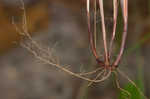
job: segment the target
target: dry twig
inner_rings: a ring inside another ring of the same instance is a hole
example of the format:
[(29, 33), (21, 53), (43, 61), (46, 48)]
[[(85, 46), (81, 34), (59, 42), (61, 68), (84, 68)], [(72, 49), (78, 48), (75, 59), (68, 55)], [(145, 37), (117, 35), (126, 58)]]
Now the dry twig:
[[(63, 71), (71, 75), (76, 77), (90, 82), (94, 82), (96, 83), (104, 81), (106, 79), (108, 78), (106, 77), (109, 77), (111, 73), (111, 72), (110, 70), (107, 76), (100, 79), (94, 80), (96, 79), (91, 79), (87, 77), (85, 77), (82, 75), (92, 74), (98, 70), (95, 70), (91, 72), (89, 72), (85, 74), (79, 73), (80, 74), (76, 73), (75, 73), (66, 68), (62, 65), (59, 64), (55, 61), (57, 60), (52, 57), (51, 56), (48, 51), (44, 49), (34, 40), (32, 38), (28, 30), (27, 23), (26, 15), (25, 6), (23, 0), (21, 0), (22, 8), (24, 12), (23, 17), (23, 22), (22, 29), (19, 29), (17, 25), (13, 22), (14, 26), (15, 26), (17, 31), (22, 35), (28, 38), (30, 43), (31, 44), (27, 43), (28, 44), (22, 43), (21, 46), (23, 46), (25, 48), (35, 56), (35, 58), (36, 58), (41, 61), (47, 64), (54, 66)], [(40, 51), (42, 54), (42, 55), (39, 53)], [(34, 50), (37, 49), (38, 49), (38, 51)], [(48, 55), (46, 58), (45, 55)]]
[[(25, 48), (35, 56), (35, 58), (41, 61), (46, 64), (48, 64), (57, 68), (71, 75), (76, 77), (90, 82), (89, 85), (89, 87), (92, 83), (96, 83), (104, 81), (108, 78), (110, 77), (111, 73), (115, 71), (121, 59), (123, 52), (125, 44), (127, 34), (128, 14), (128, 0), (120, 0), (121, 2), (123, 16), (124, 22), (124, 30), (123, 32), (121, 46), (120, 51), (116, 59), (113, 64), (110, 64), (110, 61), (109, 61), (111, 57), (112, 48), (115, 37), (117, 21), (117, 15), (118, 9), (117, 4), (118, 0), (113, 0), (113, 4), (114, 16), (113, 14), (114, 20), (112, 36), (110, 43), (109, 53), (108, 53), (106, 36), (106, 32), (104, 16), (103, 1), (104, 0), (99, 0), (99, 4), (100, 12), (103, 37), (104, 48), (105, 52), (104, 55), (105, 59), (104, 62), (101, 60), (100, 60), (96, 50), (96, 14), (97, 16), (96, 9), (96, 0), (95, 0), (95, 4), (94, 25), (94, 35), (91, 31), (90, 14), (90, 0), (87, 0), (87, 18), (89, 37), (90, 43), (92, 51), (96, 59), (96, 60), (101, 67), (94, 70), (90, 72), (84, 73), (75, 73), (68, 69), (63, 65), (60, 65), (58, 61), (59, 59), (55, 57), (52, 57), (52, 55), (51, 51), (49, 51), (43, 48), (34, 40), (32, 38), (28, 30), (27, 23), (25, 7), (23, 0), (21, 0), (22, 8), (24, 12), (23, 15), (23, 22), (22, 29), (19, 29), (17, 25), (13, 22), (14, 25), (16, 29), (21, 35), (25, 36), (29, 39), (30, 43), (22, 43), (22, 46)], [(118, 72), (136, 87), (142, 95), (146, 97), (139, 89), (133, 81), (131, 80), (123, 73), (118, 69), (117, 70)], [(98, 72), (99, 70), (99, 72), (94, 79), (91, 79), (87, 77), (84, 76), (89, 75), (91, 75), (97, 72)], [(117, 79), (116, 83), (119, 89), (129, 94), (129, 93), (120, 87), (118, 80)], [(36, 48), (37, 50), (37, 51), (35, 50)], [(98, 79), (99, 78), (101, 79)]]

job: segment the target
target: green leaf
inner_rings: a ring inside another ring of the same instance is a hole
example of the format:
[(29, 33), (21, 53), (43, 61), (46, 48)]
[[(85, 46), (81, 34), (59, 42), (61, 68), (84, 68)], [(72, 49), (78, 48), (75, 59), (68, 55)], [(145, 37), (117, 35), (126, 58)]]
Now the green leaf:
[[(144, 99), (144, 98), (140, 93), (138, 89), (131, 83), (127, 83), (129, 84), (125, 85), (124, 90), (126, 90), (129, 94), (130, 92), (130, 96), (125, 92), (124, 91), (120, 91), (119, 98), (120, 99)], [(137, 84), (137, 88), (139, 84), (140, 86), (140, 83), (139, 82), (141, 81), (137, 81), (135, 83)], [(139, 88), (140, 88), (140, 87), (139, 86)]]

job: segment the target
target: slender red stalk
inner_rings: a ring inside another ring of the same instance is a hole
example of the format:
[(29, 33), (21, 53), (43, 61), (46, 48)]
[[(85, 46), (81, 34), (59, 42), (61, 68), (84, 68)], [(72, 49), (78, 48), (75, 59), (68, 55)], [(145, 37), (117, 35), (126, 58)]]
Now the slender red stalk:
[(89, 35), (90, 45), (92, 49), (92, 51), (94, 55), (96, 58), (97, 59), (100, 57), (97, 55), (96, 48), (94, 42), (94, 38), (93, 40), (94, 37), (92, 31), (91, 33), (91, 29), (90, 16), (90, 12), (89, 14), (90, 8), (90, 2), (91, 1), (87, 0), (87, 17), (88, 29)]
[(100, 10), (101, 19), (102, 23), (101, 21), (102, 25), (103, 39), (104, 44), (105, 58), (105, 64), (108, 65), (109, 65), (109, 61), (108, 57), (109, 59), (108, 54), (107, 44), (106, 35), (106, 30), (105, 26), (104, 13), (103, 4), (103, 0), (99, 0), (99, 4)]
[(120, 61), (124, 50), (126, 38), (127, 36), (127, 29), (128, 21), (127, 23), (128, 19), (128, 0), (121, 0), (122, 11), (123, 15), (124, 24), (124, 28), (122, 38), (121, 46), (120, 51), (114, 63), (114, 66), (117, 66), (118, 65)]
[(112, 49), (114, 40), (115, 39), (116, 29), (117, 21), (118, 7), (118, 1), (117, 0), (113, 0), (113, 30), (112, 37), (110, 42), (109, 51), (109, 58), (111, 58)]
[[(128, 0), (120, 0), (121, 2), (121, 4), (123, 16), (124, 25), (123, 30), (122, 38), (120, 50), (116, 59), (113, 63), (114, 64), (110, 64), (109, 61), (110, 57), (111, 59), (111, 55), (114, 39), (115, 39), (116, 29), (117, 21), (118, 5), (118, 0), (113, 0), (113, 9), (114, 13), (113, 18), (113, 30), (109, 48), (109, 54), (108, 51), (107, 46), (106, 33), (105, 22), (104, 15), (103, 0), (99, 0), (99, 4), (101, 20), (102, 32), (103, 36), (104, 50), (105, 51), (104, 54), (105, 59), (104, 62), (100, 60), (99, 61), (99, 57), (96, 50), (96, 45), (95, 40), (96, 42), (96, 36), (95, 37), (94, 35), (91, 31), (90, 14), (90, 0), (87, 0), (87, 16), (88, 28), (90, 44), (91, 48), (92, 48), (92, 52), (96, 58), (97, 63), (104, 67), (111, 69), (115, 69), (118, 65), (121, 59), (124, 49), (127, 35), (128, 15)], [(94, 21), (94, 30), (95, 36), (96, 34), (96, 10), (95, 8)], [(96, 0), (95, 2), (95, 7), (96, 5)]]
[(95, 0), (94, 5), (94, 36), (95, 40), (94, 38), (95, 47), (96, 47), (97, 41), (97, 29), (96, 31), (97, 27), (97, 21), (96, 23), (97, 19), (97, 0)]

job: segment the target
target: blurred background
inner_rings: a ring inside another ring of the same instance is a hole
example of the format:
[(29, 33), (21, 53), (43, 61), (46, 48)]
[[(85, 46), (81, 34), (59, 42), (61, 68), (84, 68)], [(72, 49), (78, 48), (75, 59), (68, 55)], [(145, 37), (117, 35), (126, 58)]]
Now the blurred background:
[[(34, 56), (24, 48), (19, 45), (23, 41), (21, 36), (16, 30), (14, 25), (12, 23), (12, 19), (20, 28), (22, 24), (21, 19), (22, 13), (21, 4), (20, 0), (0, 0), (0, 79), (0, 99), (125, 99), (120, 97), (120, 92), (117, 88), (115, 83), (113, 77), (111, 77), (107, 80), (101, 83), (94, 84), (87, 88), (87, 82), (77, 78), (73, 77), (66, 73), (65, 73), (34, 58)], [(97, 67), (96, 62), (91, 52), (89, 45), (87, 26), (86, 17), (86, 0), (23, 0), (25, 5), (27, 18), (27, 23), (28, 29), (34, 40), (36, 40), (42, 47), (47, 48), (54, 48), (53, 53), (58, 57), (61, 64), (69, 64), (69, 69), (75, 72), (86, 71), (90, 71), (91, 68)], [(120, 65), (120, 69), (128, 75), (141, 89), (145, 94), (147, 96), (150, 98), (150, 64), (150, 19), (150, 0), (129, 0), (129, 17), (128, 34), (124, 56)], [(113, 22), (112, 21), (113, 10), (112, 7), (112, 1), (108, 0), (105, 0), (104, 4), (105, 12), (105, 17), (108, 35), (111, 34)], [(115, 43), (115, 48), (119, 47), (123, 25), (122, 24), (122, 18), (121, 11), (119, 8), (118, 20), (117, 33), (117, 37)], [(121, 76), (119, 76), (119, 79), (121, 87), (128, 89), (129, 82)], [(98, 46), (100, 57), (103, 53), (103, 45), (101, 39), (99, 35)], [(132, 99), (145, 99), (141, 97), (135, 98), (132, 97)], [(98, 27), (100, 24), (100, 19), (97, 19)], [(115, 51), (113, 54), (114, 58), (117, 54)], [(94, 13), (91, 11), (91, 15)], [(91, 0), (92, 2), (95, 0)], [(28, 42), (27, 40), (24, 42)], [(100, 30), (99, 33), (100, 36)]]

